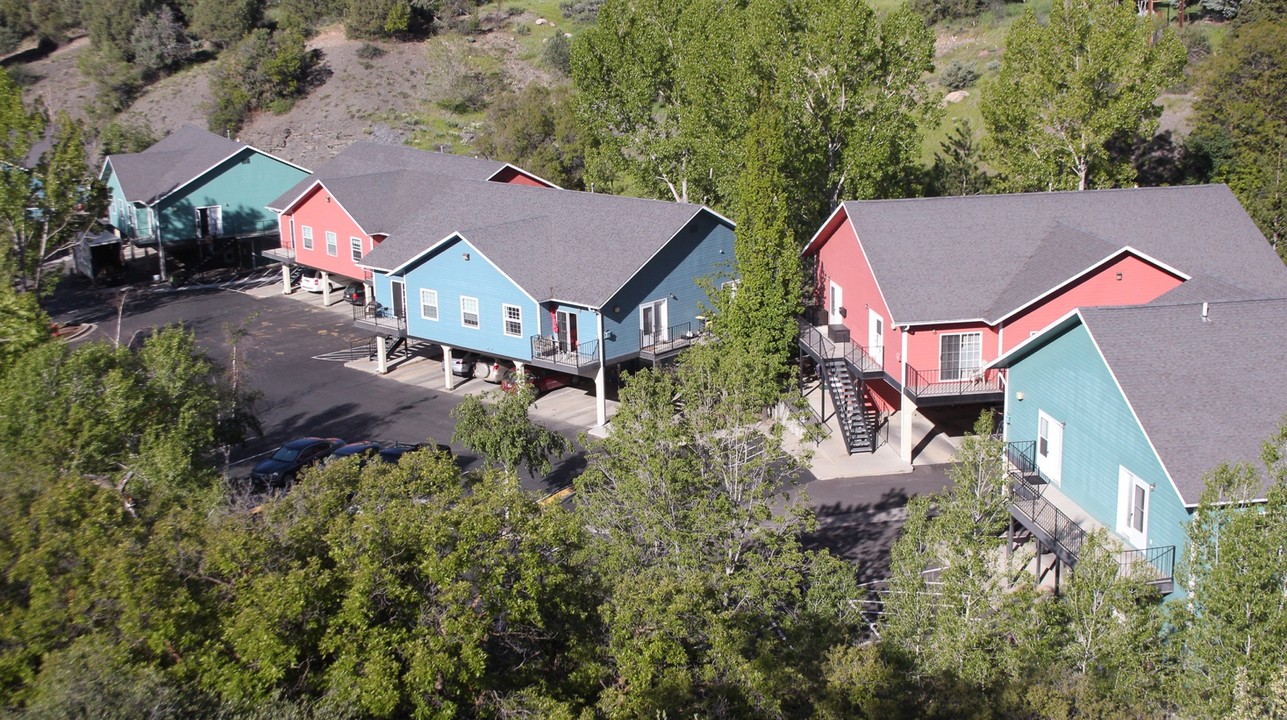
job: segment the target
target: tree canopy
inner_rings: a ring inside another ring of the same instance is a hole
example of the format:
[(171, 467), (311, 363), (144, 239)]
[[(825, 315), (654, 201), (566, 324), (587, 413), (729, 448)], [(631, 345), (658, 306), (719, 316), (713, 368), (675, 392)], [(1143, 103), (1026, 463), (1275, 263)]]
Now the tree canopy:
[(983, 86), (981, 108), (988, 135), (987, 161), (999, 175), (1000, 186), (1009, 191), (1080, 190), (1128, 185), (1135, 177), (1129, 158), (1115, 158), (1105, 145), (1115, 137), (1153, 136), (1162, 107), (1156, 103), (1161, 90), (1177, 82), (1186, 57), (1178, 37), (1168, 29), (1154, 42), (1152, 26), (1134, 13), (1134, 5), (1106, 0), (1071, 0), (1054, 3), (1048, 22), (1043, 24), (1031, 8), (1007, 32), (1005, 53), (999, 76)]

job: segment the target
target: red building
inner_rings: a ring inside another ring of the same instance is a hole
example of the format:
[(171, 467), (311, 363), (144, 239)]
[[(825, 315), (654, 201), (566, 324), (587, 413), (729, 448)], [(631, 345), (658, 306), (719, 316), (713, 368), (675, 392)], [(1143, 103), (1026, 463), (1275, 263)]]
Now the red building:
[(995, 359), (1077, 307), (1123, 305), (1188, 300), (1208, 301), (1287, 296), (1287, 270), (1226, 186), (1181, 187), (847, 202), (837, 208), (803, 250), (813, 269), (814, 309), (801, 325), (800, 345), (820, 363), (850, 450), (875, 450), (875, 428), (882, 417), (899, 414), (901, 455), (909, 463), (915, 442), (910, 429), (911, 415), (926, 407), (999, 404), (1005, 385), (999, 370), (985, 368)]
[[(330, 286), (355, 281), (364, 283), (367, 298), (371, 297), (371, 273), (358, 265), (364, 256), (376, 247), (391, 231), (380, 224), (405, 213), (383, 211), (400, 207), (413, 208), (423, 203), (426, 186), (447, 180), (485, 181), (556, 189), (552, 183), (508, 163), (425, 151), (405, 146), (387, 145), (358, 141), (271, 203), (268, 207), (278, 213), (281, 248), (269, 256), (321, 273), (323, 291), (329, 293)], [(290, 293), (289, 268), (283, 268), (284, 292)], [(351, 207), (364, 209), (357, 217), (344, 207), (346, 199)]]

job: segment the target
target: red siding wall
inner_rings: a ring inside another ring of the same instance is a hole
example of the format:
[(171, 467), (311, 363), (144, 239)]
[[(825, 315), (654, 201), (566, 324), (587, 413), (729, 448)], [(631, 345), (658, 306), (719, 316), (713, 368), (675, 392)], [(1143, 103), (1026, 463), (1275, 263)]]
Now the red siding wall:
[[(283, 213), (281, 220), (283, 247), (289, 247), (290, 219), (294, 218), (294, 243), (296, 262), (301, 265), (357, 280), (363, 280), (368, 273), (357, 267), (352, 258), (350, 240), (354, 237), (361, 239), (364, 255), (374, 248), (374, 240), (363, 232), (324, 187), (318, 187), (289, 213)], [(327, 254), (326, 236), (327, 231), (337, 234), (337, 253), (334, 257)], [(313, 236), (313, 250), (304, 249), (303, 236), (305, 226), (311, 227)]]
[(983, 323), (962, 323), (929, 327), (925, 326), (914, 328), (908, 332), (908, 364), (920, 371), (937, 371), (940, 366), (940, 347), (942, 335), (969, 332), (981, 332), (981, 343), (982, 361), (985, 365), (997, 358), (997, 340), (998, 334), (996, 329)]
[[(1041, 330), (1076, 307), (1133, 305), (1147, 303), (1182, 283), (1182, 279), (1132, 255), (1125, 255), (1033, 306), (1003, 322), (1003, 352), (1008, 351), (1028, 338), (1032, 332)], [(985, 358), (988, 350), (985, 345)]]
[(895, 368), (900, 361), (900, 333), (892, 325), (891, 318), (852, 226), (842, 209), (832, 220), (819, 238), (815, 282), (815, 295), (824, 308), (829, 306), (830, 283), (835, 282), (842, 290), (842, 305), (848, 312), (842, 323), (849, 328), (852, 340), (866, 348), (869, 341), (869, 309), (875, 309), (885, 321), (882, 361), (887, 370), (897, 376)]

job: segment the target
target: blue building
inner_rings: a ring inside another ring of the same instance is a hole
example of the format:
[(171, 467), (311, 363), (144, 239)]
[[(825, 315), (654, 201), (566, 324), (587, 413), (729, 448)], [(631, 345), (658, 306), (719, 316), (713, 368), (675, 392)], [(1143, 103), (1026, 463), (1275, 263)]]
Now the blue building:
[(1013, 475), (1012, 518), (1035, 538), (1042, 552), (1052, 555), (1053, 567), (1075, 567), (1082, 539), (1089, 530), (1103, 528), (1120, 543), (1122, 563), (1143, 572), (1166, 593), (1174, 592), (1173, 567), (1186, 548), (1186, 527), (1203, 494), (1205, 475), (1223, 463), (1259, 463), (1263, 441), (1275, 433), (1287, 410), (1287, 368), (1282, 361), (1287, 342), (1287, 299), (1199, 302), (1077, 309), (999, 359), (995, 366), (1008, 369), (1004, 416), (1004, 431)]
[(400, 171), (354, 178), (330, 188), (347, 213), (376, 229), (383, 240), (359, 262), (371, 273), (377, 312), (372, 324), (396, 329), (400, 335), (442, 345), (446, 367), (454, 355), (469, 354), (522, 367), (530, 366), (591, 378), (596, 382), (598, 424), (606, 423), (606, 374), (612, 367), (635, 361), (655, 363), (677, 354), (704, 330), (701, 313), (709, 298), (700, 281), (732, 270), (734, 223), (699, 205), (466, 180), (439, 175)]

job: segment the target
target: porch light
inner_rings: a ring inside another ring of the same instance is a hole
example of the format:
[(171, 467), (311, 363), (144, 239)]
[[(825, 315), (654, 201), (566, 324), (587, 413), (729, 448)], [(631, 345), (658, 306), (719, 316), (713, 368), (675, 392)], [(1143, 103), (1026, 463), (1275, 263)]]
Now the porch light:
[(463, 253), (462, 254), (462, 259), (467, 262), (470, 260), (470, 253), (466, 252), (465, 252)]
[(1024, 392), (1020, 391), (1019, 391), (1015, 393), (1015, 399), (1018, 401), (1022, 401), (1024, 398)]

